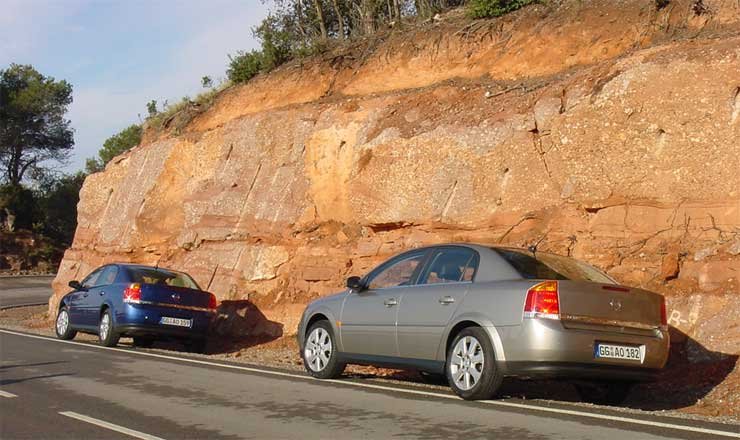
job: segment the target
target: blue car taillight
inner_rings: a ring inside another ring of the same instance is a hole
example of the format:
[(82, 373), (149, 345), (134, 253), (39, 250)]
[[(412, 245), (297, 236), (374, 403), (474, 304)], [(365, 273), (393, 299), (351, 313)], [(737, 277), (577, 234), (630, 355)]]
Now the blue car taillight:
[(123, 294), (123, 302), (128, 303), (139, 304), (141, 300), (141, 285), (137, 283), (132, 283), (124, 289)]

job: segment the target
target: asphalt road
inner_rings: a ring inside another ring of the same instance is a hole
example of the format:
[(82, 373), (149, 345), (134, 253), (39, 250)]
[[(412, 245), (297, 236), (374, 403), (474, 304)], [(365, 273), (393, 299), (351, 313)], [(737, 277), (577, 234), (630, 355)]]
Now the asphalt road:
[(688, 420), (640, 416), (603, 410), (566, 409), (500, 401), (466, 402), (447, 394), (418, 387), (397, 387), (361, 380), (318, 381), (295, 373), (176, 355), (163, 355), (144, 350), (103, 348), (93, 344), (70, 342), (0, 330), (0, 439), (30, 438), (164, 438), (173, 439), (196, 438), (387, 438), (391, 437), (437, 439), (461, 438), (516, 439), (614, 439), (623, 440), (681, 438), (696, 439), (740, 437), (740, 427), (696, 422)]
[(47, 303), (52, 293), (51, 284), (54, 278), (53, 276), (25, 276), (23, 277), (0, 277), (0, 309), (11, 306), (28, 305), (39, 305)]

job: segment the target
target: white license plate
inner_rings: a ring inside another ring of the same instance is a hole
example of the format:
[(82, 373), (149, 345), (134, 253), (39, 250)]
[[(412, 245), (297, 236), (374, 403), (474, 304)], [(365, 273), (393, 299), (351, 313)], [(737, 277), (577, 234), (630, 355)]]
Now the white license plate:
[(160, 324), (176, 326), (182, 327), (186, 327), (190, 328), (192, 325), (192, 319), (185, 319), (169, 317), (161, 317)]
[(595, 348), (594, 355), (597, 358), (604, 358), (621, 359), (642, 362), (644, 358), (645, 349), (644, 346), (638, 346), (640, 347), (611, 344), (598, 343)]

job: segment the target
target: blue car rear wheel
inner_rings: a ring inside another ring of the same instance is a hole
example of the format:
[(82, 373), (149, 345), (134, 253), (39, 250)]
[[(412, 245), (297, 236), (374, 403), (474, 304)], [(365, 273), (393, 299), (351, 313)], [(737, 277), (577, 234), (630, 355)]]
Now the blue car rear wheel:
[(107, 347), (115, 347), (119, 340), (120, 336), (116, 333), (113, 322), (112, 316), (109, 310), (106, 309), (101, 316), (99, 324), (99, 328), (98, 332), (100, 344)]

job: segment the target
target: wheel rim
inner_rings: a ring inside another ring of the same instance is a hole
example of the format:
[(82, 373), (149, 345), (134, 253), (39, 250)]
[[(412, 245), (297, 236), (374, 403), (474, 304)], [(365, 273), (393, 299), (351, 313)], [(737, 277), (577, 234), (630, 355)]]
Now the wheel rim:
[(332, 353), (332, 343), (330, 333), (322, 328), (316, 328), (311, 333), (307, 339), (304, 351), (304, 358), (311, 370), (319, 372), (325, 369), (331, 359)]
[(465, 336), (457, 342), (452, 352), (452, 356), (450, 362), (450, 370), (451, 376), (456, 386), (462, 390), (466, 391), (471, 389), (477, 385), (481, 378), (484, 366), (484, 356), (483, 349), (479, 341), (474, 336)]
[(62, 335), (66, 333), (69, 323), (69, 319), (68, 314), (66, 310), (62, 310), (59, 314), (57, 319), (56, 326), (58, 334)]
[(100, 332), (99, 330), (100, 338), (103, 340), (107, 339), (108, 334), (110, 329), (110, 318), (108, 313), (105, 313), (101, 319), (100, 324)]

